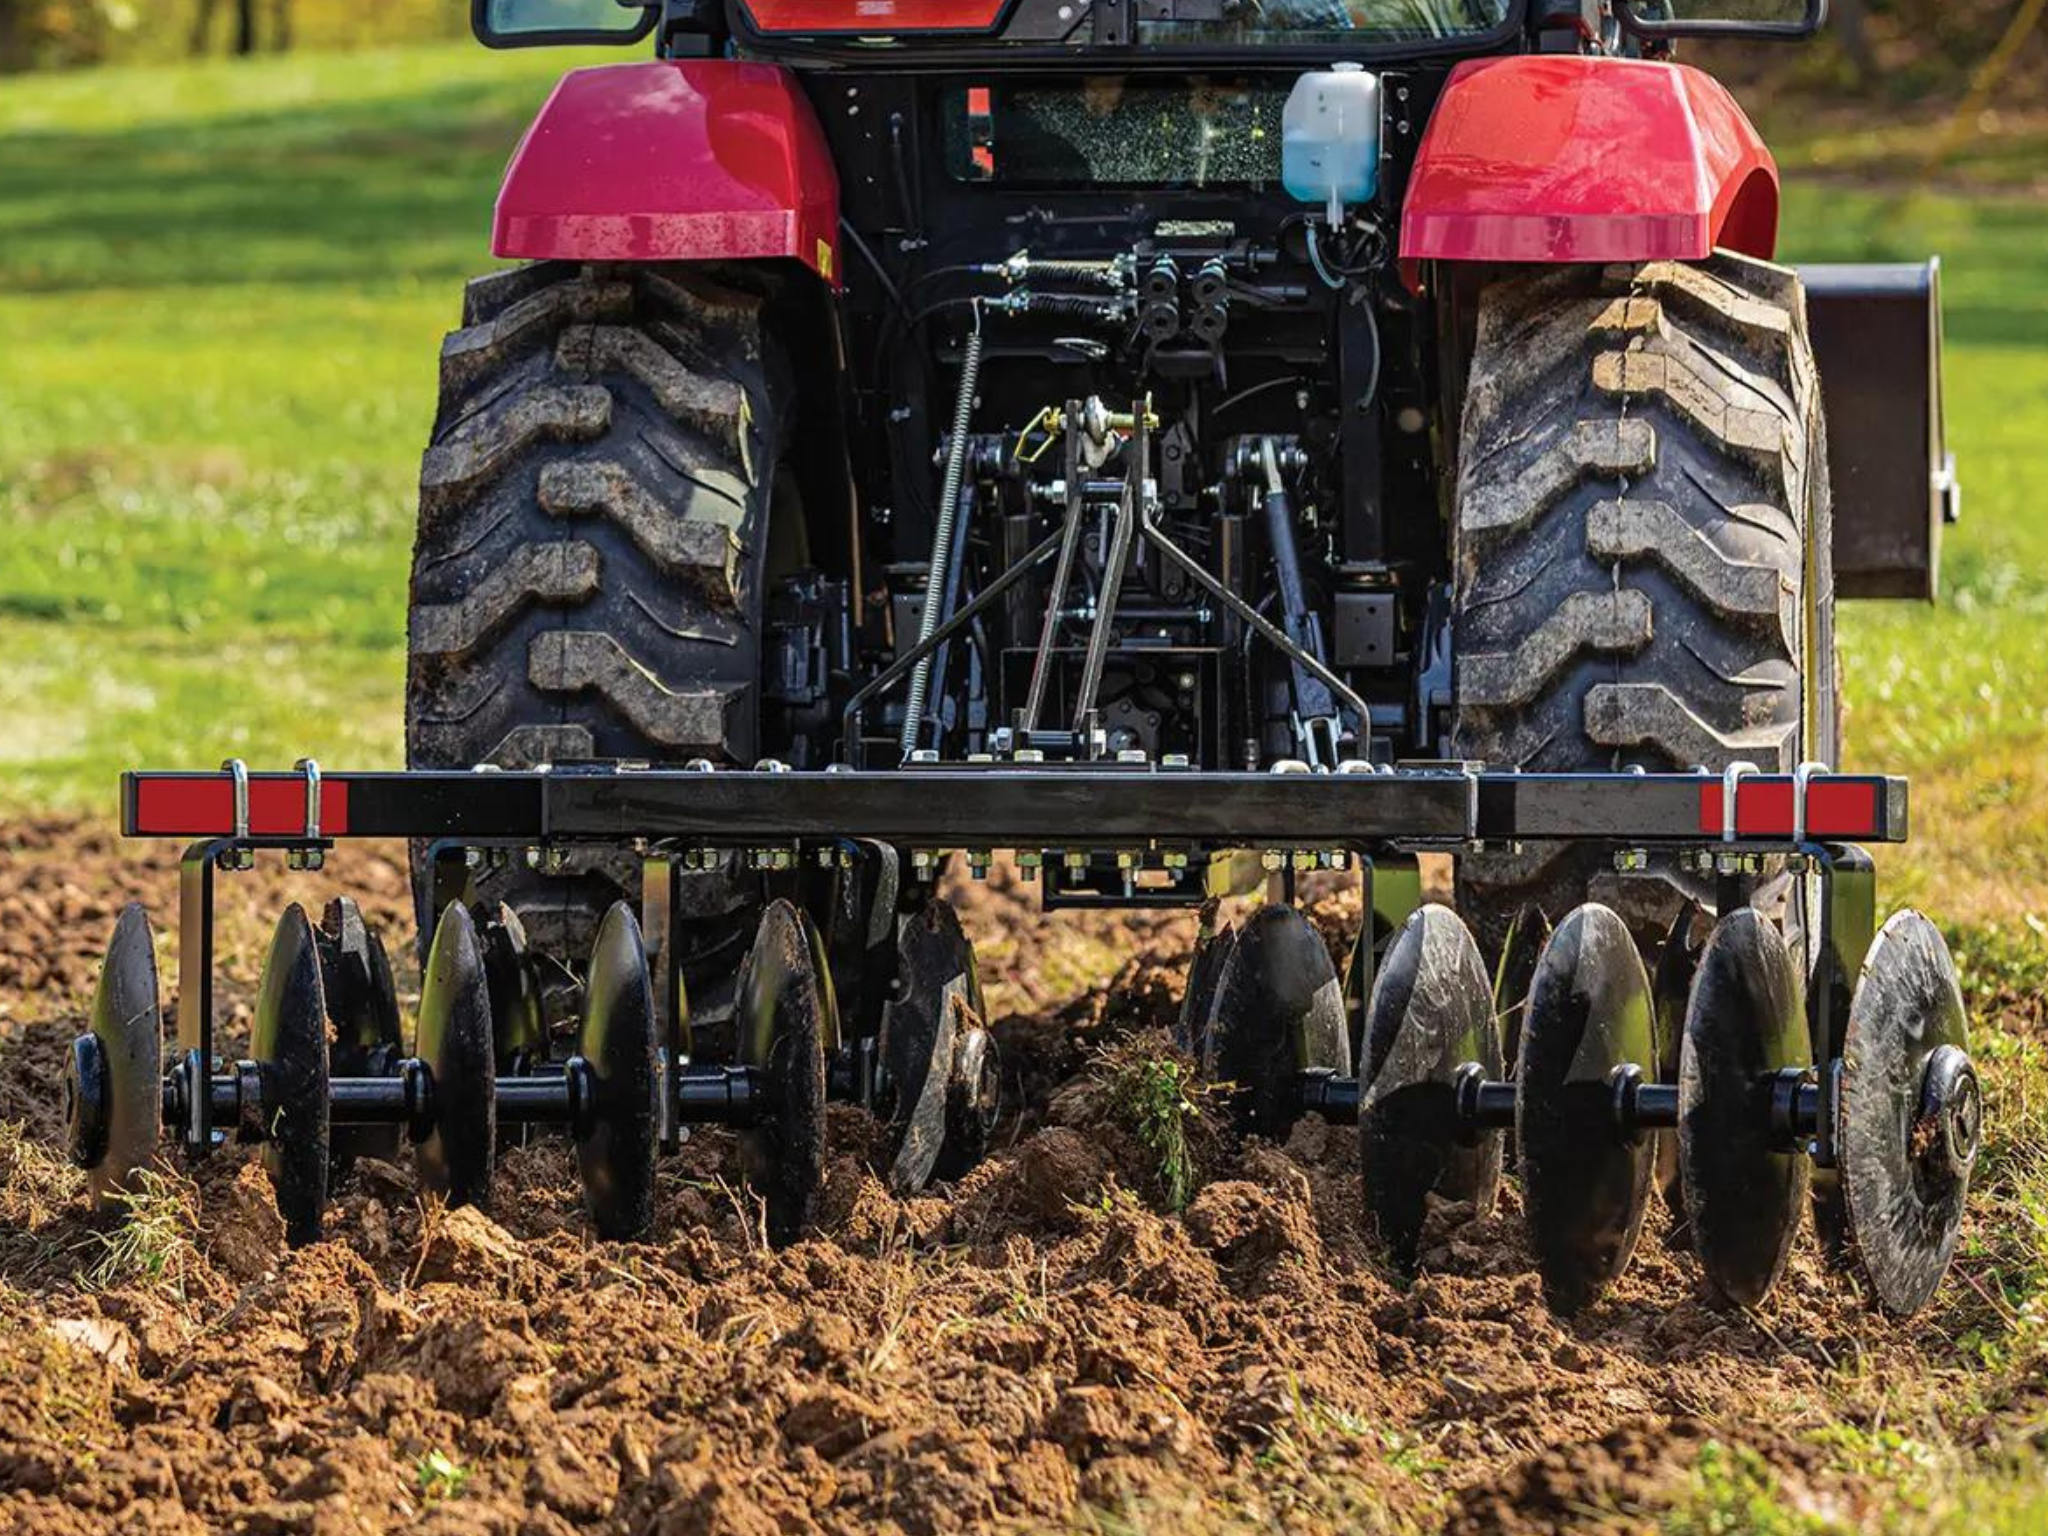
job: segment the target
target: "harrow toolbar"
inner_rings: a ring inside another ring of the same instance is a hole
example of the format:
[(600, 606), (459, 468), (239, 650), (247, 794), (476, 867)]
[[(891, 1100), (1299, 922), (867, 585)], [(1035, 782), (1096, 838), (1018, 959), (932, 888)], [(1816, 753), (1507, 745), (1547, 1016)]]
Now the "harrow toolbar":
[(1078, 765), (1002, 762), (912, 765), (899, 770), (790, 772), (770, 763), (753, 770), (563, 765), (550, 770), (322, 774), (308, 763), (293, 773), (130, 773), (123, 778), (123, 833), (140, 837), (233, 837), (245, 843), (314, 844), (337, 837), (404, 837), (510, 843), (654, 841), (728, 848), (762, 840), (879, 839), (960, 848), (1074, 844), (1108, 846), (1130, 839), (1237, 847), (1457, 847), (1474, 842), (1566, 840), (1666, 846), (1720, 843), (1895, 842), (1906, 838), (1907, 786), (1903, 778), (1829, 773), (1810, 766), (1793, 775), (1764, 775), (1741, 763), (1724, 774), (1527, 774), (1492, 772), (1462, 764), (1420, 764), (1389, 768), (1354, 763), (1329, 773), (1287, 763), (1267, 773), (1197, 771), (1171, 760)]

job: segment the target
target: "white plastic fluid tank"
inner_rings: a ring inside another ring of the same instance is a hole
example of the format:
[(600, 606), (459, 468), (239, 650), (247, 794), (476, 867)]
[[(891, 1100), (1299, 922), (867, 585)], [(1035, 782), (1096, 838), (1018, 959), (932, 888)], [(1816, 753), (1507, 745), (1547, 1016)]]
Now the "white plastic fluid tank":
[(1381, 123), (1380, 78), (1357, 63), (1342, 62), (1298, 78), (1283, 111), (1282, 179), (1287, 192), (1300, 202), (1325, 204), (1333, 224), (1340, 218), (1344, 206), (1368, 201), (1376, 190)]

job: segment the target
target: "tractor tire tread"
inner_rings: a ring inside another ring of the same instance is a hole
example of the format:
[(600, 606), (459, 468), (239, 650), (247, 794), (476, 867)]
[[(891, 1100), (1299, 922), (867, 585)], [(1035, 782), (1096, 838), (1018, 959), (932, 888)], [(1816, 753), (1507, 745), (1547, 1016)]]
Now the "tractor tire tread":
[[(1768, 264), (1720, 252), (1703, 262), (1564, 268), (1497, 279), (1483, 293), (1463, 421), (1454, 536), (1454, 756), (1526, 771), (1719, 768), (1742, 758), (1779, 773), (1827, 750), (1805, 740), (1820, 711), (1809, 692), (1807, 649), (1822, 649), (1810, 683), (1832, 695), (1832, 620), (1815, 627), (1808, 603), (1830, 601), (1821, 405), (1796, 275)], [(1481, 929), (1498, 929), (1529, 900), (1558, 916), (1592, 887), (1615, 888), (1584, 848), (1554, 845), (1462, 861), (1459, 886)], [(1623, 912), (1647, 932), (1676, 896), (1668, 872), (1620, 883), (1640, 888)]]
[[(464, 294), (463, 325), (444, 342), (436, 433), (423, 458), (409, 634), (407, 756), (414, 768), (523, 767), (573, 760), (750, 764), (757, 757), (761, 585), (786, 382), (764, 337), (760, 299), (691, 270), (539, 263), (475, 280)], [(637, 887), (637, 864), (616, 857), (577, 856), (559, 877), (524, 869), (478, 871), (477, 896), (510, 903), (538, 948), (579, 966), (604, 910)], [(684, 915), (717, 917), (745, 904), (744, 881), (727, 869), (681, 875)], [(422, 903), (426, 860), (415, 858)]]

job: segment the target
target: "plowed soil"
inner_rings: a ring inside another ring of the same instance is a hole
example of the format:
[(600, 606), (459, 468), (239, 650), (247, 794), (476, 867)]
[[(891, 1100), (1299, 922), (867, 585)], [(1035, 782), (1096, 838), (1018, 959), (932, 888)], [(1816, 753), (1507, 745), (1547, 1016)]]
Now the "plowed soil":
[[(1160, 1209), (1156, 1166), (1100, 1088), (1115, 1064), (1162, 1051), (1194, 935), (1184, 915), (1048, 920), (1002, 876), (961, 896), (984, 959), (1013, 1107), (989, 1162), (958, 1185), (899, 1200), (871, 1173), (863, 1121), (836, 1109), (826, 1217), (815, 1239), (769, 1252), (725, 1132), (701, 1132), (660, 1171), (658, 1224), (649, 1242), (615, 1246), (589, 1237), (566, 1145), (544, 1141), (507, 1154), (490, 1214), (423, 1204), (404, 1165), (367, 1163), (339, 1193), (321, 1244), (287, 1251), (259, 1159), (237, 1148), (167, 1180), (127, 1225), (92, 1215), (61, 1149), (61, 1066), (121, 902), (146, 899), (157, 918), (166, 988), (175, 987), (173, 855), (70, 824), (14, 827), (0, 863), (0, 1201), (0, 1528), (35, 1531), (411, 1531), (731, 1533), (1047, 1529), (1441, 1529), (1465, 1533), (1654, 1528), (1710, 1464), (1759, 1469), (1786, 1510), (1858, 1524), (1890, 1496), (1885, 1482), (1816, 1449), (1816, 1425), (1879, 1415), (1889, 1385), (1932, 1369), (1925, 1333), (1875, 1318), (1805, 1245), (1765, 1311), (1745, 1317), (1712, 1306), (1691, 1260), (1651, 1238), (1613, 1297), (1568, 1324), (1546, 1312), (1528, 1260), (1512, 1186), (1494, 1213), (1439, 1208), (1427, 1244), (1431, 1275), (1405, 1288), (1377, 1266), (1361, 1235), (1354, 1135), (1311, 1118), (1284, 1145), (1236, 1144), (1197, 1120), (1198, 1186), (1183, 1211)], [(286, 900), (354, 893), (390, 941), (408, 993), (410, 920), (400, 848), (354, 848), (314, 876), (269, 869), (223, 880), (220, 1005), (229, 1035), (245, 1029), (269, 925)], [(1338, 894), (1316, 910), (1340, 943), (1357, 903)]]

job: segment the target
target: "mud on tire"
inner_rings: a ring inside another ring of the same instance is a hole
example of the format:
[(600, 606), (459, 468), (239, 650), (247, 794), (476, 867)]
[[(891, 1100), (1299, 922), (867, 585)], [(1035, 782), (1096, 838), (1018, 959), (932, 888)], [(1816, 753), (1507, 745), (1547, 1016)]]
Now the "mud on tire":
[[(612, 268), (541, 263), (473, 280), (465, 295), (463, 323), (442, 345), (438, 419), (424, 459), (409, 618), (406, 748), (410, 768), (526, 767), (583, 760), (753, 762), (758, 754), (760, 623), (769, 503), (782, 448), (785, 369), (763, 327), (762, 300), (687, 269)], [(638, 867), (627, 860), (582, 860), (554, 876), (519, 869), (478, 873), (478, 896), (512, 905), (539, 951), (579, 965), (609, 904), (638, 897)], [(729, 872), (687, 876), (685, 909), (736, 968), (752, 889)], [(424, 908), (429, 862), (414, 849), (415, 892)]]
[[(1483, 291), (1462, 424), (1454, 536), (1455, 754), (1525, 771), (1720, 768), (1740, 759), (1783, 773), (1807, 758), (1833, 761), (1836, 731), (1828, 485), (1820, 396), (1798, 278), (1789, 269), (1720, 252), (1705, 262), (1555, 269), (1500, 279)], [(1521, 903), (1535, 900), (1555, 917), (1589, 895), (1615, 906), (1645, 938), (1667, 926), (1686, 882), (1671, 868), (1623, 880), (1586, 850), (1530, 845), (1524, 853), (1461, 860), (1460, 903), (1491, 950)]]

